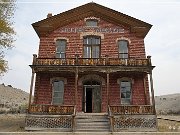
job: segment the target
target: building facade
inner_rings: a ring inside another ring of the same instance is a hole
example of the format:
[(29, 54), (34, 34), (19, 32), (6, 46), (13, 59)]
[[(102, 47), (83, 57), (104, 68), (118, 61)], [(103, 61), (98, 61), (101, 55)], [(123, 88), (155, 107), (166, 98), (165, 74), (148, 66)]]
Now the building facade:
[[(33, 23), (32, 25), (40, 39), (39, 50), (38, 55), (33, 55), (32, 69), (32, 74), (29, 105), (28, 112), (26, 119), (26, 129), (28, 130), (39, 128), (39, 129), (52, 128), (65, 128), (75, 130), (77, 125), (76, 118), (79, 114), (88, 114), (101, 113), (109, 115), (109, 130), (116, 131), (120, 131), (124, 129), (131, 129), (142, 128), (152, 130), (156, 130), (156, 120), (152, 74), (153, 67), (151, 63), (151, 57), (146, 55), (144, 41), (145, 37), (152, 25), (116, 11), (95, 3), (89, 3), (54, 16), (48, 14), (47, 18), (38, 22)], [(34, 88), (34, 98), (31, 103), (31, 99)], [(60, 123), (56, 121), (60, 118)], [(135, 122), (139, 119), (139, 123)], [(128, 122), (128, 125), (124, 125)]]

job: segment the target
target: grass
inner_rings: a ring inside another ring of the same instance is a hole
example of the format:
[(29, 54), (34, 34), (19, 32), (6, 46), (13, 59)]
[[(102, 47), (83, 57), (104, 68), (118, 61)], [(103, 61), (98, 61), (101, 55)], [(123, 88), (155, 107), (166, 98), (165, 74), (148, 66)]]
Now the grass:
[(161, 119), (158, 119), (158, 131), (161, 132), (180, 132), (180, 122), (172, 121), (165, 120)]

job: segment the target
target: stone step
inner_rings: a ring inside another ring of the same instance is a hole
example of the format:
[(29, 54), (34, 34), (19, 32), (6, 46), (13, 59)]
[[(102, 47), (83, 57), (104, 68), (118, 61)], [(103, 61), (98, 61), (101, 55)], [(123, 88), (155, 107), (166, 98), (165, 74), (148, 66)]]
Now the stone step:
[(94, 133), (99, 132), (109, 132), (109, 129), (77, 129), (76, 132), (96, 132)]
[(109, 122), (109, 120), (107, 119), (76, 119), (76, 122), (80, 123), (84, 123), (95, 122)]
[(87, 114), (80, 114), (82, 115), (78, 115), (75, 117), (76, 125), (76, 131), (79, 132), (109, 132), (110, 127), (109, 124), (109, 120), (107, 114), (95, 114), (89, 115), (91, 114), (85, 115)]
[(109, 122), (104, 123), (106, 122), (94, 122), (84, 123), (86, 122), (78, 123), (77, 121), (77, 125), (81, 125), (84, 126), (82, 125), (93, 126), (108, 126), (109, 124)]
[(77, 126), (77, 129), (82, 129), (86, 130), (89, 129), (94, 130), (99, 129), (104, 130), (109, 129), (109, 126)]
[(76, 116), (76, 118), (84, 119), (89, 118), (94, 118), (92, 119), (96, 118), (103, 119), (104, 118), (108, 118), (108, 116), (97, 116), (93, 115), (95, 116), (89, 116), (91, 115), (86, 116), (82, 115), (83, 116)]

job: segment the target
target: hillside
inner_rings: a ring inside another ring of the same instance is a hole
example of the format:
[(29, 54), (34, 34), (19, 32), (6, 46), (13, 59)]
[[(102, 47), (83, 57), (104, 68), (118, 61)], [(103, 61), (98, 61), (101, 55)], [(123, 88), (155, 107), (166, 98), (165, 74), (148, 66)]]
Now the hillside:
[(6, 86), (4, 84), (0, 84), (0, 107), (3, 108), (3, 107), (7, 108), (16, 107), (27, 104), (28, 102), (29, 93), (26, 92), (20, 89), (14, 88), (10, 85)]
[(180, 114), (180, 93), (176, 93), (178, 94), (173, 94), (158, 96), (155, 97), (156, 106), (156, 110), (158, 114)]

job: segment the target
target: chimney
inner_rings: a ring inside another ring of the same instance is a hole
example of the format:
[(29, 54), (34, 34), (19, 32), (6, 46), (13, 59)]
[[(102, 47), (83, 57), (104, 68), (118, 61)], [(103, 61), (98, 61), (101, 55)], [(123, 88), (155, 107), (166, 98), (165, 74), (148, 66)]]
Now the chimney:
[(52, 17), (52, 13), (48, 13), (47, 18)]

